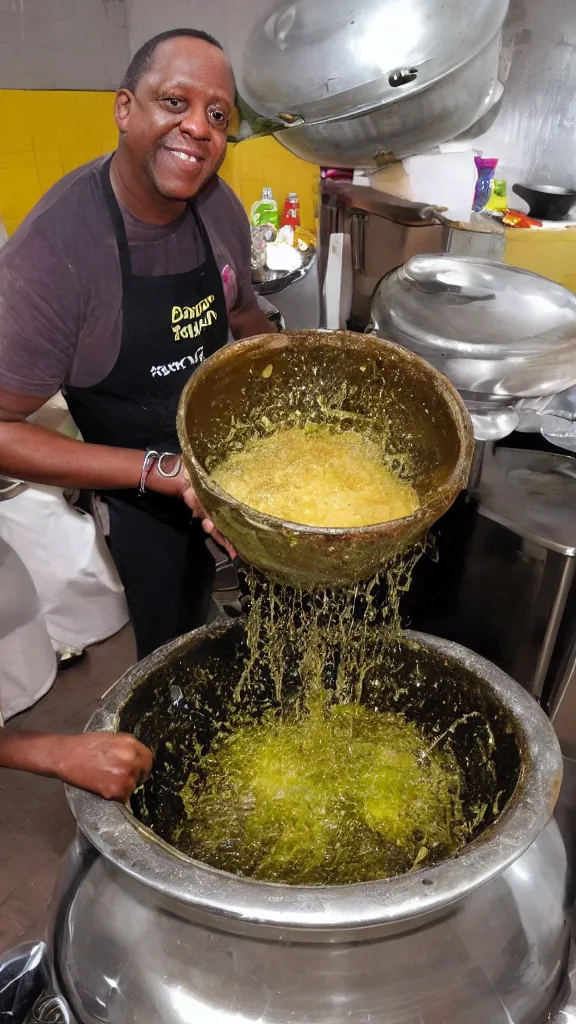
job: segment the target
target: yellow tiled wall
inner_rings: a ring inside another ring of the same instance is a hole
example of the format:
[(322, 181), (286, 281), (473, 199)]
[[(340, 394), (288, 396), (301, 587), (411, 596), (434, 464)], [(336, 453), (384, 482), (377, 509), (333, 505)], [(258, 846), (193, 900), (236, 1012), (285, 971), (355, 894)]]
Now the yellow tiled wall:
[(506, 233), (505, 263), (542, 275), (558, 283), (576, 293), (576, 227), (552, 230), (540, 229), (509, 229)]
[(113, 94), (97, 92), (76, 92), (0, 90), (0, 210), (10, 235), (40, 197), (64, 174), (92, 159), (115, 148), (117, 134), (112, 114)]
[(281, 211), (288, 191), (298, 192), (300, 200), (302, 225), (313, 231), (314, 227), (313, 188), (319, 177), (319, 168), (298, 159), (273, 138), (252, 139), (229, 148), (228, 156), (224, 166), (222, 175), (241, 199), (247, 211), (255, 200), (260, 199), (262, 187), (271, 187)]
[[(117, 134), (112, 112), (114, 94), (105, 92), (81, 92), (0, 90), (0, 212), (10, 235), (39, 199), (63, 174), (104, 153), (111, 152), (116, 146)], [(295, 158), (273, 139), (248, 140), (239, 146), (231, 146), (220, 174), (233, 187), (247, 209), (259, 197), (263, 186), (271, 186), (278, 201), (282, 204), (287, 191), (298, 191), (301, 201), (302, 224), (312, 229), (314, 224), (312, 187), (319, 170)]]

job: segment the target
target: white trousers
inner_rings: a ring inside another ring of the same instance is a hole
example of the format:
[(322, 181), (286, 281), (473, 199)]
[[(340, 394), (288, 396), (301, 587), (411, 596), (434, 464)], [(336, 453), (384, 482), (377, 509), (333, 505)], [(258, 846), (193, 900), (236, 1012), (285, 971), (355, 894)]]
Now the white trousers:
[(0, 666), (0, 708), (5, 719), (29, 707), (48, 690), (56, 674), (56, 650), (71, 648), (82, 650), (113, 635), (127, 623), (129, 616), (122, 586), (104, 539), (92, 518), (68, 505), (60, 488), (30, 486), (25, 492), (0, 503)]

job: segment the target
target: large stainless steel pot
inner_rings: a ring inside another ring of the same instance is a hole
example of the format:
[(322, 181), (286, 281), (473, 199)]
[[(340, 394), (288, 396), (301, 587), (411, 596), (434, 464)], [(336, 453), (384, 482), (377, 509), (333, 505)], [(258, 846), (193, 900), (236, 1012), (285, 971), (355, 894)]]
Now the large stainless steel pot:
[[(295, 154), (311, 162), (330, 167), (372, 167), (422, 151), (459, 136), (485, 116), (501, 98), (503, 87), (499, 79), (502, 25), (508, 9), (508, 0), (362, 0), (334, 0), (329, 5), (321, 0), (290, 0), (272, 5), (255, 25), (246, 41), (231, 50), (244, 115), (256, 131), (279, 129), (278, 140)], [(246, 124), (237, 137), (246, 136)]]
[[(569, 420), (569, 391), (564, 402), (559, 394), (576, 385), (576, 297), (565, 288), (538, 275), (497, 262), (477, 258), (440, 254), (415, 256), (381, 280), (372, 300), (371, 327), (379, 337), (390, 337), (426, 359), (449, 378), (461, 394), (473, 418), (476, 439), (493, 440), (506, 436), (519, 426), (533, 408), (545, 428), (544, 413)], [(550, 401), (530, 402), (544, 398)]]
[[(410, 633), (396, 654), (408, 674), (418, 665), (419, 686), (403, 689), (405, 710), (437, 729), (472, 710), (481, 712), (492, 728), (494, 776), (482, 768), (487, 732), (481, 716), (453, 730), (455, 750), (467, 772), (467, 787), (496, 786), (507, 800), (504, 812), (455, 859), (394, 879), (351, 886), (304, 888), (258, 883), (216, 871), (176, 853), (126, 808), (74, 790), (67, 794), (81, 830), (62, 877), (52, 932), (52, 947), (61, 990), (80, 1024), (217, 1024), (231, 1021), (297, 1024), (542, 1024), (560, 991), (568, 954), (565, 851), (552, 815), (560, 784), (561, 758), (553, 730), (541, 709), (517, 684), (483, 659), (444, 640)], [(192, 755), (194, 736), (205, 742), (227, 694), (234, 690), (245, 654), (244, 626), (239, 620), (206, 627), (165, 647), (131, 670), (107, 693), (89, 728), (130, 729), (157, 748), (155, 774), (133, 806), (162, 833), (179, 810), (174, 785), (186, 770), (184, 754)], [(180, 754), (166, 741), (179, 736)]]

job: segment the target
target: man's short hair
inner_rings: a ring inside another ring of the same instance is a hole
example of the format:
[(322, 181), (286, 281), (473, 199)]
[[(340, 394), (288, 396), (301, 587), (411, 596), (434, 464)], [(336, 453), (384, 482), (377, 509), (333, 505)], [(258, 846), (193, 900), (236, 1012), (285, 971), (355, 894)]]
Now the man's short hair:
[(184, 37), (202, 40), (223, 51), (222, 45), (211, 35), (201, 30), (183, 28), (169, 30), (156, 35), (142, 45), (137, 51), (131, 61), (122, 81), (121, 87), (134, 92), (143, 76), (149, 68), (159, 45), (165, 41), (175, 38)]

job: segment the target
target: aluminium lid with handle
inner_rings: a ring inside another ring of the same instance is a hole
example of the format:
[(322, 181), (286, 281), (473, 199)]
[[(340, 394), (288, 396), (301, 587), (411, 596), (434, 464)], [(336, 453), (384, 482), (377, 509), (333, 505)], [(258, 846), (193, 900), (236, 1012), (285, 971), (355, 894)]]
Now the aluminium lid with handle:
[(351, 112), (370, 105), (377, 106), (394, 103), (401, 97), (424, 89), (464, 64), (483, 49), (500, 31), (508, 9), (509, 0), (339, 0), (295, 0), (274, 5), (255, 23), (244, 46), (231, 54), (239, 93), (260, 115), (273, 116), (286, 112), (303, 116), (309, 122)]
[(504, 396), (529, 397), (556, 394), (576, 385), (576, 296), (559, 284), (519, 268), (475, 257), (446, 254), (423, 254), (414, 257), (384, 277), (377, 287), (372, 300), (371, 318), (376, 334), (399, 342), (435, 364), (442, 359), (442, 368), (459, 390), (489, 393)]

